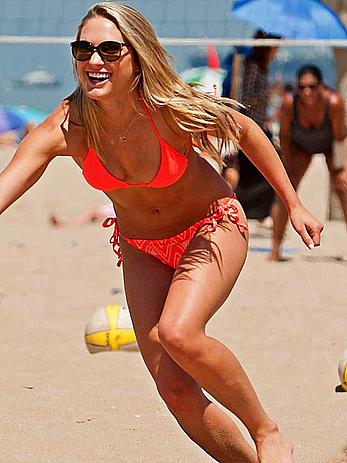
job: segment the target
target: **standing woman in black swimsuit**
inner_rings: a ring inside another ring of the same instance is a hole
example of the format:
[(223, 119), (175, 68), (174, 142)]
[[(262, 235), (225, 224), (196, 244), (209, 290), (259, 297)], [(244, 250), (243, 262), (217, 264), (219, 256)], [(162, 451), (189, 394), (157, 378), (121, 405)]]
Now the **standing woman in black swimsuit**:
[[(337, 92), (326, 88), (323, 82), (321, 70), (316, 66), (312, 65), (306, 65), (299, 69), (297, 76), (297, 90), (295, 94), (287, 94), (284, 98), (281, 111), (280, 143), (283, 161), (294, 188), (297, 189), (310, 164), (313, 153), (324, 153), (327, 166), (338, 197), (341, 204), (345, 220), (347, 225), (347, 164), (345, 144), (346, 131), (345, 126), (345, 111), (343, 99)], [(277, 198), (272, 209), (273, 223), (272, 252), (269, 260), (282, 261), (280, 248), (288, 219), (288, 215), (282, 202)], [(338, 166), (335, 161), (337, 157), (343, 157), (344, 165)]]

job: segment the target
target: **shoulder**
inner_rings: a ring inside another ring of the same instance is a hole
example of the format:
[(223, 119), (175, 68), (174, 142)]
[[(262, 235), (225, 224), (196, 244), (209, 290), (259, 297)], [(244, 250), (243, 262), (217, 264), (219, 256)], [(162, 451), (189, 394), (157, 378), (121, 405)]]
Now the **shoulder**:
[(327, 89), (325, 94), (329, 105), (331, 109), (342, 109), (344, 106), (344, 102), (343, 98), (341, 94), (335, 90), (331, 89)]
[(292, 93), (287, 93), (283, 96), (282, 103), (282, 108), (285, 109), (292, 109), (294, 104), (294, 97)]
[[(40, 149), (52, 157), (60, 155), (73, 155), (78, 145), (85, 145), (85, 136), (83, 128), (78, 122), (78, 118), (76, 118), (76, 112), (71, 104), (68, 100), (64, 100), (59, 105), (44, 121), (29, 134), (25, 138), (22, 143), (33, 145), (36, 149)], [(76, 152), (76, 157), (80, 154)]]
[[(175, 113), (173, 110), (166, 106), (162, 106), (164, 107), (157, 108), (156, 112), (160, 117), (163, 121), (165, 126), (169, 129), (169, 131), (179, 138), (185, 139), (189, 139), (189, 134), (183, 130), (180, 126), (180, 115)], [(187, 143), (187, 140), (186, 141), (183, 143)], [(162, 132), (159, 130), (160, 134)], [(164, 131), (163, 135), (166, 133)]]
[(229, 108), (229, 111), (231, 116), (233, 120), (236, 124), (240, 131), (240, 136), (242, 136), (246, 134), (250, 131), (256, 129), (262, 130), (260, 128), (253, 119), (233, 108)]
[(61, 109), (64, 113), (66, 120), (67, 120), (72, 124), (80, 127), (83, 125), (80, 118), (80, 115), (72, 98), (72, 96), (69, 96), (61, 102), (57, 109)]

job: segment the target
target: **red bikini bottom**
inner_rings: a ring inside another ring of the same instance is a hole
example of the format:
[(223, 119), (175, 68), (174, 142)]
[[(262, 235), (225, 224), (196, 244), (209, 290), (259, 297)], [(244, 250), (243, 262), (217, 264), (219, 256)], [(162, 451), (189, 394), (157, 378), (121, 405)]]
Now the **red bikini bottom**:
[(226, 216), (231, 222), (236, 224), (243, 236), (248, 228), (246, 224), (241, 223), (238, 214), (238, 208), (233, 202), (234, 198), (226, 198), (216, 205), (214, 213), (200, 220), (182, 232), (172, 237), (160, 239), (131, 239), (120, 235), (116, 217), (109, 217), (102, 224), (105, 229), (114, 225), (114, 231), (110, 241), (113, 247), (114, 252), (118, 257), (117, 266), (120, 266), (122, 262), (121, 250), (119, 242), (120, 236), (131, 245), (138, 249), (159, 259), (165, 264), (170, 266), (176, 269), (185, 251), (197, 232), (204, 226), (206, 226), (204, 234), (212, 233), (216, 230), (218, 223)]

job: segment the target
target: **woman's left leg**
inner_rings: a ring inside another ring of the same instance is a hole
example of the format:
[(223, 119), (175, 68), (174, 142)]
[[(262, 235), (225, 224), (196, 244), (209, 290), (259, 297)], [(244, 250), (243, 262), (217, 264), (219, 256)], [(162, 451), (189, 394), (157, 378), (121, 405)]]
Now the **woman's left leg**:
[(344, 182), (340, 183), (339, 184), (338, 177), (341, 173), (334, 168), (332, 156), (327, 154), (325, 158), (326, 159), (326, 163), (329, 171), (331, 182), (335, 190), (337, 196), (341, 205), (342, 210), (346, 226), (347, 226), (347, 189)]
[(171, 357), (208, 392), (233, 413), (245, 424), (256, 444), (260, 463), (289, 463), (293, 461), (291, 444), (281, 436), (275, 423), (266, 415), (248, 378), (235, 356), (220, 342), (206, 335), (205, 330), (206, 324), (226, 299), (234, 285), (243, 266), (247, 251), (247, 243), (235, 224), (231, 223), (228, 219), (224, 219), (213, 233), (204, 236), (202, 231), (197, 234), (190, 244), (173, 278), (159, 323), (158, 331), (161, 344)]

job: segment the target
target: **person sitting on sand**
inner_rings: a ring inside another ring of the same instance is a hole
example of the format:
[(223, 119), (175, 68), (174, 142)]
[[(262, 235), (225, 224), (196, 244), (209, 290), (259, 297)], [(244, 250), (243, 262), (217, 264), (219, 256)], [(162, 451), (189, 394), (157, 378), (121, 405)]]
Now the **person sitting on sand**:
[(93, 208), (81, 213), (69, 220), (63, 220), (54, 213), (50, 213), (48, 220), (50, 225), (55, 227), (78, 226), (102, 221), (109, 217), (115, 217), (114, 207), (112, 203), (107, 203)]

